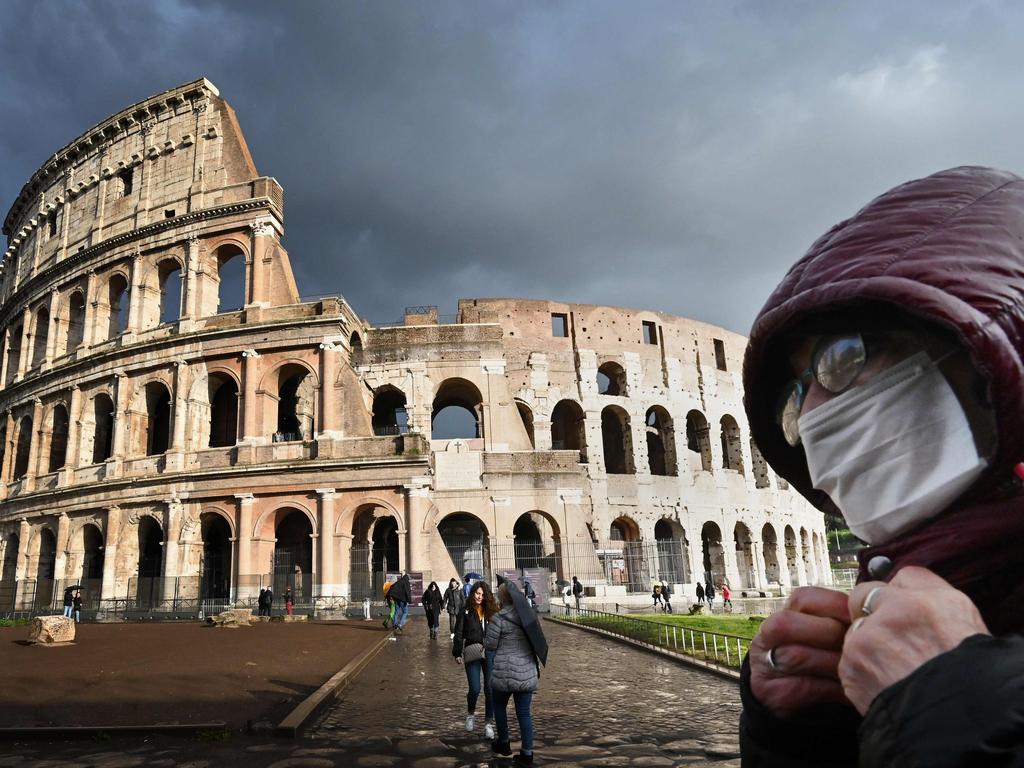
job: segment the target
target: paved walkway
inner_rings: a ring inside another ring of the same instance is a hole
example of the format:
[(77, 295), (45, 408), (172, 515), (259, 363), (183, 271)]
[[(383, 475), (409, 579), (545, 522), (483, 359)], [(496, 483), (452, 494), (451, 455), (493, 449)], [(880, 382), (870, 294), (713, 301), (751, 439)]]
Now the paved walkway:
[[(132, 768), (137, 765), (170, 768), (303, 768), (411, 766), (415, 768), (459, 768), (463, 766), (510, 766), (510, 760), (493, 758), (483, 737), (483, 701), (478, 704), (478, 727), (475, 733), (464, 732), (465, 675), (451, 658), (449, 641), (429, 641), (423, 619), (411, 622), (404, 635), (388, 646), (331, 707), (323, 712), (304, 738), (292, 740), (257, 734), (180, 738), (157, 736), (95, 741), (0, 743), (0, 768)], [(552, 648), (534, 705), (537, 765), (652, 767), (679, 765), (738, 768), (737, 724), (740, 706), (736, 684), (592, 634), (547, 622), (543, 624)], [(518, 748), (514, 714), (510, 712), (514, 748)]]

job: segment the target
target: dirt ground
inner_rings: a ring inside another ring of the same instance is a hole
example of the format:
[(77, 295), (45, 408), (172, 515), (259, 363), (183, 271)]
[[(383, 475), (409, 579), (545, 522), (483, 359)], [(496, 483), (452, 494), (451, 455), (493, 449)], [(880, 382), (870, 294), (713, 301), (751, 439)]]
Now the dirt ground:
[(123, 725), (225, 721), (234, 729), (262, 720), (276, 724), (298, 703), (352, 659), (382, 638), (384, 630), (375, 622), (370, 626), (354, 623), (271, 623), (236, 629), (214, 628), (198, 623), (79, 624), (75, 644), (64, 647), (26, 646), (27, 626), (0, 628), (0, 721), (4, 726)]

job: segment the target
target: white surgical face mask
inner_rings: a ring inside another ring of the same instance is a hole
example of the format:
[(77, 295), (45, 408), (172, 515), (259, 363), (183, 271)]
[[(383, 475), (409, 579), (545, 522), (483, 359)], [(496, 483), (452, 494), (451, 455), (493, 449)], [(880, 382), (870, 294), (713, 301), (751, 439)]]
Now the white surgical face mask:
[(942, 511), (972, 484), (988, 464), (978, 454), (968, 420), (950, 385), (926, 353), (920, 352), (800, 417), (798, 424), (813, 487), (827, 493), (843, 514), (853, 534), (870, 544), (884, 543)]

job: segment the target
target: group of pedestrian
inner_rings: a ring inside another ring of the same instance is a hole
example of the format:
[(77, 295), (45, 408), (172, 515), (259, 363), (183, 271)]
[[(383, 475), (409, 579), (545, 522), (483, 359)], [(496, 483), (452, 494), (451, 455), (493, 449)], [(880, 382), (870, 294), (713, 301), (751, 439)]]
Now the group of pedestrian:
[(412, 599), (411, 581), (408, 574), (403, 574), (392, 583), (384, 583), (385, 599), (389, 609), (388, 615), (383, 622), (384, 628), (392, 628), (400, 635), (408, 618), (408, 607)]
[(270, 617), (271, 613), (274, 596), (272, 589), (269, 587), (265, 587), (260, 590), (258, 597), (258, 615)]
[(65, 590), (63, 598), (63, 613), (64, 617), (73, 618), (76, 623), (80, 623), (82, 603), (81, 590), (77, 588), (69, 588)]
[(661, 610), (667, 613), (672, 613), (671, 599), (672, 591), (669, 585), (664, 581), (659, 582), (654, 585), (652, 596), (655, 610)]
[[(696, 587), (696, 605), (706, 604), (709, 612), (713, 612), (713, 607), (716, 596), (715, 585), (710, 579), (703, 585), (698, 581)], [(727, 583), (723, 582), (720, 587), (723, 604), (723, 607), (731, 613), (733, 606), (731, 599), (731, 591)]]

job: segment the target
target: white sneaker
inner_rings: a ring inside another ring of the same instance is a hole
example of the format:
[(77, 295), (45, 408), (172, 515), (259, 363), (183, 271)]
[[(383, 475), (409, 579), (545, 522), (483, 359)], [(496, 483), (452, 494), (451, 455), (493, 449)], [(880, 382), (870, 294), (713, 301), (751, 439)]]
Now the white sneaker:
[(465, 725), (465, 730), (468, 732), (473, 732), (475, 725), (475, 714), (470, 714), (466, 716)]
[(485, 723), (484, 735), (488, 740), (492, 740), (496, 738), (496, 733), (494, 724), (489, 721)]

